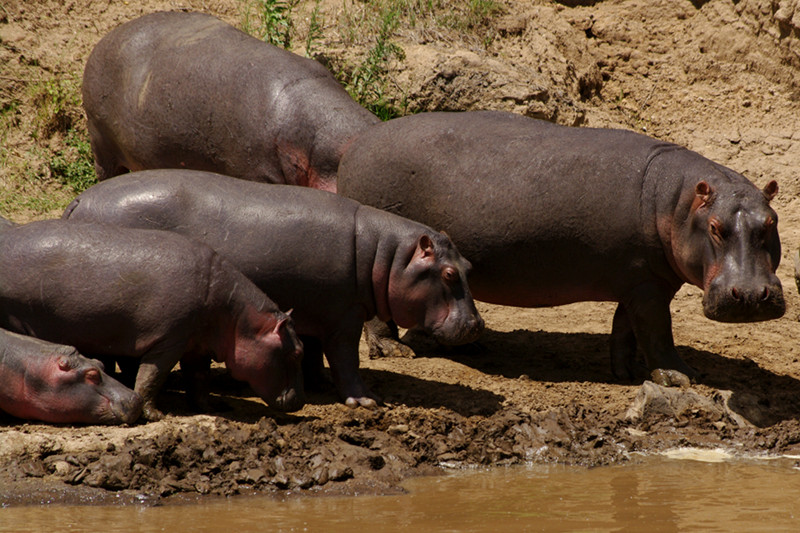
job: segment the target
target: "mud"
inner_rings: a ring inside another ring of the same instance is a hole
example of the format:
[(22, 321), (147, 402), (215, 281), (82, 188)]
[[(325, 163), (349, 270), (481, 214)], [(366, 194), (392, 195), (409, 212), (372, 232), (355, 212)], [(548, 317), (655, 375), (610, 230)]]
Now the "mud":
[[(746, 175), (760, 187), (776, 178), (782, 190), (773, 203), (779, 215), (784, 258), (779, 270), (789, 309), (782, 319), (756, 324), (720, 324), (702, 317), (700, 289), (684, 286), (671, 306), (678, 353), (702, 375), (691, 388), (666, 391), (652, 384), (615, 382), (609, 369), (608, 340), (614, 305), (596, 302), (536, 310), (480, 305), (488, 330), (478, 345), (442, 350), (413, 338), (416, 357), (370, 360), (362, 344), (363, 378), (387, 403), (376, 411), (344, 408), (331, 390), (311, 396), (305, 409), (287, 416), (274, 412), (220, 369), (215, 375), (214, 392), (228, 409), (201, 415), (187, 409), (180, 372), (175, 371), (159, 403), (169, 416), (163, 421), (126, 427), (63, 427), (0, 418), (0, 502), (7, 505), (56, 501), (151, 503), (242, 494), (351, 494), (396, 492), (402, 478), (438, 473), (441, 466), (500, 465), (545, 461), (590, 466), (626, 462), (631, 451), (659, 451), (681, 446), (722, 447), (734, 454), (800, 455), (800, 323), (790, 255), (800, 242), (800, 108), (800, 46), (797, 2), (786, 0), (711, 0), (706, 2), (630, 0), (567, 2), (506, 0), (487, 25), (488, 46), (479, 38), (433, 27), (429, 21), (398, 29), (393, 39), (406, 54), (391, 64), (392, 97), (409, 101), (409, 110), (503, 109), (568, 124), (627, 128), (683, 144)], [(149, 2), (9, 2), (0, 13), (0, 104), (22, 93), (32, 65), (59, 76), (80, 71), (93, 44), (112, 27), (141, 13), (174, 8), (202, 9), (237, 25), (240, 3), (232, 1)], [(372, 43), (348, 40), (340, 31), (341, 1), (323, 1), (326, 24), (319, 48), (330, 63), (346, 63)], [(3, 143), (7, 159), (32, 157), (32, 141), (12, 128)], [(6, 187), (9, 165), (0, 164), (0, 187)], [(22, 222), (30, 216), (20, 211), (9, 217)], [(82, 116), (66, 117), (81, 128)]]

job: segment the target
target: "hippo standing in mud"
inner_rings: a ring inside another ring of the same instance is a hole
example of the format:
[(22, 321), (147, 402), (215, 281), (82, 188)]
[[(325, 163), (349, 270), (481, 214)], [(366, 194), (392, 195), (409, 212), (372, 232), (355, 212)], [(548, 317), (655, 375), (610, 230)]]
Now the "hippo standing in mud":
[(101, 362), (83, 357), (74, 347), (56, 344), (13, 333), (0, 329), (0, 410), (19, 418), (57, 423), (130, 424), (139, 417), (142, 407), (141, 397), (137, 394), (106, 374)]
[(123, 361), (135, 358), (139, 361), (134, 390), (143, 398), (143, 416), (151, 421), (162, 416), (155, 406), (155, 397), (171, 369), (180, 361), (182, 368), (198, 373), (208, 366), (212, 357), (225, 363), (234, 378), (248, 382), (263, 400), (289, 411), (303, 406), (301, 371), (302, 349), (289, 318), (251, 282), (209, 247), (170, 232), (148, 231), (51, 220), (27, 224), (0, 231), (0, 327), (48, 341), (69, 345), (89, 356)]
[[(484, 327), (465, 280), (469, 265), (446, 236), (428, 227), (327, 192), (300, 187), (256, 183), (205, 172), (173, 170), (155, 170), (128, 174), (97, 184), (78, 196), (66, 210), (63, 218), (81, 221), (96, 221), (133, 227), (167, 229), (201, 240), (226, 257), (282, 307), (291, 308), (299, 335), (318, 339), (330, 365), (333, 380), (341, 397), (349, 406), (375, 406), (375, 401), (358, 373), (358, 345), (364, 321), (376, 317), (394, 321), (404, 327), (420, 326), (446, 345), (473, 341)], [(318, 381), (322, 360), (318, 347), (312, 355), (311, 343), (305, 340), (306, 378)]]
[(619, 377), (634, 377), (637, 343), (649, 369), (673, 369), (694, 378), (697, 373), (679, 358), (673, 342), (669, 304), (681, 285), (688, 282), (704, 289), (703, 306), (706, 317), (723, 322), (760, 321), (782, 317), (785, 307), (781, 285), (775, 273), (781, 257), (776, 214), (768, 205), (779, 189), (773, 180), (760, 191), (744, 177), (685, 148), (626, 131), (567, 127), (502, 112), (430, 113), (393, 120), (369, 129), (343, 157), (339, 170), (339, 193), (365, 203), (422, 222), (447, 233), (474, 267), (468, 281), (476, 300), (519, 307), (551, 306), (580, 301), (619, 301), (613, 321), (611, 340), (612, 372)]
[(360, 132), (379, 120), (353, 100), (327, 69), (320, 64), (255, 39), (216, 18), (202, 13), (162, 12), (143, 16), (120, 26), (101, 39), (87, 61), (83, 81), (83, 101), (99, 180), (130, 171), (161, 168), (185, 168), (212, 171), (254, 181), (302, 185), (336, 192), (336, 169), (345, 145)]

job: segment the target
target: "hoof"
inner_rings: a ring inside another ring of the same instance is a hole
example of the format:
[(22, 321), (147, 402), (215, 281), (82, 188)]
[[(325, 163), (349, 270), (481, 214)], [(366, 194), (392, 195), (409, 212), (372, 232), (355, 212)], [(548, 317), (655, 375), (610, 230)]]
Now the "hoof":
[(378, 408), (378, 403), (375, 399), (368, 397), (348, 397), (345, 401), (345, 405), (350, 408), (362, 407), (373, 410)]

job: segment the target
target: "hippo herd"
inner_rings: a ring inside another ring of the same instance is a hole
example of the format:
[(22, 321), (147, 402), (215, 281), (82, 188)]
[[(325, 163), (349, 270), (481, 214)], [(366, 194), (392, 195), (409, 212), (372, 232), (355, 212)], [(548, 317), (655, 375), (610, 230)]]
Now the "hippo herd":
[(324, 354), (338, 395), (349, 406), (373, 407), (381, 400), (359, 377), (358, 342), (365, 328), (372, 353), (398, 348), (397, 327), (420, 329), (446, 345), (476, 341), (485, 326), (472, 299), (518, 307), (554, 306), (579, 301), (617, 301), (611, 332), (611, 369), (619, 379), (639, 379), (638, 350), (647, 367), (675, 385), (698, 376), (674, 350), (669, 303), (684, 282), (702, 287), (705, 316), (722, 322), (773, 320), (786, 312), (781, 284), (775, 274), (781, 257), (776, 214), (769, 204), (779, 188), (772, 180), (761, 191), (743, 176), (682, 147), (627, 131), (566, 127), (502, 112), (423, 113), (383, 123), (353, 101), (324, 66), (259, 41), (211, 16), (199, 13), (165, 12), (146, 15), (118, 27), (98, 42), (86, 64), (82, 94), (99, 183), (76, 197), (60, 219), (18, 225), (0, 220), (0, 409), (18, 417), (65, 423), (126, 423), (163, 417), (155, 401), (168, 373), (180, 363), (193, 405), (206, 410), (210, 362), (218, 361), (272, 407), (290, 412), (303, 406), (306, 388), (321, 385)]

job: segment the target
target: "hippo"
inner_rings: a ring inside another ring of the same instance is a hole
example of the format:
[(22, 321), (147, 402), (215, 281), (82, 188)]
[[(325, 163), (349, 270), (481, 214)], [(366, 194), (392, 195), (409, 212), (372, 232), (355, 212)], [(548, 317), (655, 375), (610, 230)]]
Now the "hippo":
[(684, 282), (703, 288), (703, 311), (708, 318), (724, 322), (762, 321), (782, 317), (785, 307), (781, 284), (775, 273), (781, 257), (776, 212), (768, 205), (779, 189), (772, 180), (761, 191), (741, 175), (680, 146), (624, 130), (567, 127), (503, 112), (436, 113), (409, 116), (374, 126), (355, 140), (343, 157), (338, 172), (338, 193), (353, 199), (426, 224), (446, 232), (473, 266), (468, 282), (476, 300), (509, 306), (530, 307), (552, 306), (581, 301), (618, 301), (611, 332), (611, 367), (615, 378), (634, 378), (640, 369), (635, 361), (638, 344), (649, 370), (670, 369), (676, 383), (698, 375), (679, 357), (674, 346), (669, 303)]
[(142, 415), (148, 420), (157, 420), (164, 415), (155, 407), (155, 398), (169, 372), (180, 361), (192, 374), (208, 367), (212, 358), (225, 364), (235, 379), (246, 381), (263, 400), (282, 410), (298, 410), (304, 402), (301, 369), (302, 347), (290, 320), (262, 291), (209, 247), (171, 232), (129, 229), (97, 224), (48, 220), (26, 224), (0, 232), (0, 326), (14, 332), (73, 347), (86, 356), (138, 362), (134, 389), (143, 399)]
[(100, 40), (88, 58), (83, 77), (83, 100), (98, 179), (103, 180), (128, 171), (164, 168), (184, 168), (211, 171), (254, 181), (298, 185), (335, 191), (337, 166), (345, 145), (358, 133), (380, 120), (356, 103), (325, 67), (315, 61), (295, 55), (250, 36), (212, 16), (194, 12), (160, 12), (143, 16), (119, 26)]
[(5, 229), (15, 227), (16, 225), (15, 223), (9, 220), (2, 217), (0, 217), (0, 231), (1, 231)]
[(101, 363), (81, 355), (74, 347), (52, 343), (0, 329), (0, 409), (18, 418), (56, 423), (117, 424), (131, 424), (139, 417), (142, 409), (142, 401), (139, 395), (105, 373)]
[(336, 390), (348, 406), (374, 407), (379, 398), (367, 389), (358, 372), (359, 362), (358, 347), (363, 323), (375, 316), (409, 328), (418, 326), (445, 344), (467, 343), (475, 339), (484, 327), (465, 278), (470, 266), (446, 236), (423, 225), (328, 192), (302, 187), (257, 183), (201, 171), (166, 169), (129, 173), (94, 185), (77, 197), (66, 209), (63, 219), (175, 231), (208, 244), (235, 265), (283, 308), (292, 308), (297, 332), (303, 339), (305, 350), (304, 369), (307, 383), (319, 385), (323, 351), (328, 361)]

